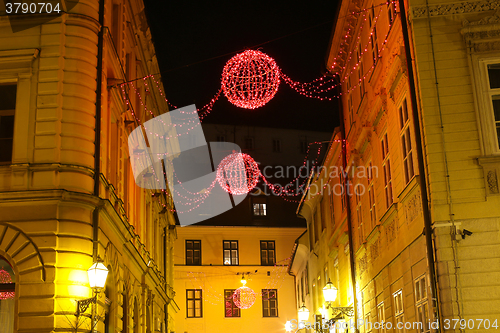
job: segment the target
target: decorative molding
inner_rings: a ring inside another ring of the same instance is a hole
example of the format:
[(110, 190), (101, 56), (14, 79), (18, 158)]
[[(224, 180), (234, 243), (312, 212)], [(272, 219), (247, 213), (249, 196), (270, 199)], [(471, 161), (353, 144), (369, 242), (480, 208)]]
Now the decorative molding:
[(500, 18), (499, 13), (495, 15), (487, 16), (480, 20), (472, 22), (465, 20), (463, 22), (463, 27), (460, 32), (461, 32), (468, 45), (470, 45), (474, 52), (484, 52), (496, 50), (500, 50), (500, 41), (498, 40), (500, 36)]
[(496, 170), (489, 170), (487, 174), (487, 180), (488, 188), (491, 194), (499, 194), (499, 189), (497, 175)]
[(475, 13), (499, 9), (500, 7), (500, 3), (496, 0), (483, 0), (481, 1), (464, 1), (455, 3), (443, 4), (438, 4), (430, 6), (419, 6), (413, 7), (411, 11), (413, 19), (425, 18), (428, 16), (433, 17), (449, 15), (453, 15), (469, 13)]
[(385, 230), (386, 234), (387, 242), (388, 244), (393, 242), (395, 239), (397, 235), (397, 233), (399, 229), (398, 218), (396, 217), (388, 224)]
[(422, 209), (421, 196), (420, 191), (416, 191), (418, 192), (412, 197), (408, 200), (404, 207), (405, 217), (406, 223), (409, 224), (413, 221), (422, 213)]

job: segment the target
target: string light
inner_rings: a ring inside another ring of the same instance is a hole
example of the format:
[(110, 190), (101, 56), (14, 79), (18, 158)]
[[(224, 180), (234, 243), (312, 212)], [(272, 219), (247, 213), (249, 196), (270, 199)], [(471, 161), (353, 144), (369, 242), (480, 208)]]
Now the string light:
[[(1, 270), (0, 268), (0, 283), (5, 284), (13, 283), (10, 275), (7, 271), (2, 268)], [(11, 291), (8, 291), (4, 292), (0, 292), (0, 300), (5, 300), (14, 298), (15, 294), (15, 292)]]
[(232, 298), (234, 303), (238, 308), (243, 309), (247, 309), (251, 307), (255, 302), (257, 297), (255, 292), (250, 288), (246, 286), (244, 286), (237, 288), (234, 292)]
[(217, 169), (216, 177), (220, 185), (225, 191), (234, 195), (241, 195), (250, 192), (256, 185), (261, 174), (258, 165), (250, 155), (243, 153), (232, 152), (233, 153), (224, 158), (220, 163)]
[(241, 108), (254, 109), (263, 106), (273, 98), (278, 89), (280, 81), (280, 71), (274, 59), (259, 51), (255, 50), (247, 50), (232, 57), (226, 64), (223, 70), (221, 84), (224, 94), (231, 103)]
[[(374, 46), (370, 37), (366, 44), (361, 45), (361, 35), (366, 26), (372, 29), (368, 31), (369, 37), (374, 34), (377, 22), (382, 12), (382, 6), (393, 4), (397, 5), (396, 0), (387, 2), (348, 14), (357, 19), (356, 14), (362, 14), (361, 22), (366, 22), (370, 18), (370, 23), (361, 24), (356, 38), (350, 34), (355, 27), (349, 26), (340, 45), (338, 53), (333, 59), (331, 69), (331, 74), (326, 74), (310, 82), (301, 82), (295, 81), (282, 72), (273, 59), (260, 51), (248, 50), (236, 55), (227, 62), (223, 71), (221, 87), (214, 96), (207, 104), (193, 112), (186, 112), (203, 119), (211, 112), (222, 91), (232, 103), (238, 106), (248, 108), (256, 108), (266, 104), (276, 93), (281, 79), (294, 90), (307, 97), (323, 100), (331, 100), (339, 97), (343, 94), (348, 94), (359, 87), (375, 68), (376, 61), (363, 73), (359, 73), (354, 85), (349, 84), (348, 88), (334, 96), (331, 95), (332, 90), (342, 84), (360, 70), (365, 53)], [(263, 181), (275, 194), (281, 196), (285, 201), (295, 202), (299, 201), (288, 197), (296, 197), (301, 194), (301, 190), (307, 179), (303, 180), (301, 185), (297, 185), (295, 190), (289, 187), (295, 180), (284, 186), (272, 184), (257, 169), (252, 167), (249, 179), (251, 184), (262, 175)], [(134, 80), (120, 84), (126, 105), (138, 124), (142, 127), (142, 122), (134, 111), (125, 87), (129, 85), (138, 96), (137, 102), (142, 109), (154, 117), (152, 110), (148, 108), (141, 95), (141, 91), (133, 84)], [(153, 133), (148, 134), (167, 140), (186, 135), (199, 124), (188, 118), (176, 123), (175, 131), (170, 131), (169, 135)], [(213, 183), (201, 193), (193, 193), (183, 194), (176, 190), (176, 194), (188, 200), (185, 205), (188, 209), (182, 212), (188, 212), (200, 206), (209, 194), (214, 184)], [(142, 78), (146, 93), (151, 94), (150, 90), (154, 85), (158, 92), (170, 106), (175, 107), (166, 97), (161, 87), (159, 75), (148, 75)], [(387, 45), (390, 28), (390, 24), (388, 31), (377, 53), (379, 57)], [(254, 187), (235, 185), (235, 192), (247, 193)], [(355, 39), (355, 45), (346, 53), (343, 49), (343, 45), (352, 45), (351, 39)], [(221, 176), (217, 180), (228, 188), (228, 179)], [(233, 178), (237, 183), (246, 179), (242, 176)], [(162, 206), (172, 212), (177, 211), (160, 202)], [(353, 54), (357, 56), (356, 63), (351, 65)], [(378, 14), (374, 15), (374, 7), (380, 7)], [(161, 183), (159, 179), (152, 169), (156, 182)], [(153, 84), (148, 84), (148, 80), (152, 80)], [(240, 176), (243, 169), (239, 168)], [(316, 158), (314, 166), (318, 163)], [(195, 196), (191, 199), (188, 195)], [(337, 81), (335, 76), (340, 77)], [(347, 65), (342, 66), (341, 62)], [(370, 10), (371, 14), (367, 15)]]

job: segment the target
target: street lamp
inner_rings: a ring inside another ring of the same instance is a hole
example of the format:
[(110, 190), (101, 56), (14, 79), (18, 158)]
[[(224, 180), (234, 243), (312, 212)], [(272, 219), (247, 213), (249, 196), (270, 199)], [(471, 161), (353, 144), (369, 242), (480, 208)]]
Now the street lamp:
[(299, 322), (306, 322), (309, 318), (309, 311), (304, 304), (299, 308), (298, 312), (298, 316)]
[(332, 309), (333, 312), (337, 315), (340, 313), (347, 316), (351, 317), (354, 315), (354, 311), (353, 307), (333, 307), (332, 304), (336, 299), (337, 297), (338, 291), (330, 280), (328, 282), (323, 289), (323, 295), (326, 303), (326, 309)]
[(285, 324), (285, 331), (287, 332), (291, 332), (292, 330), (292, 325), (291, 321), (287, 321)]
[(94, 295), (93, 297), (77, 301), (77, 310), (76, 315), (77, 317), (82, 313), (86, 311), (91, 303), (96, 303), (98, 294), (105, 286), (108, 273), (108, 269), (104, 265), (102, 260), (99, 257), (97, 260), (87, 271), (89, 283)]

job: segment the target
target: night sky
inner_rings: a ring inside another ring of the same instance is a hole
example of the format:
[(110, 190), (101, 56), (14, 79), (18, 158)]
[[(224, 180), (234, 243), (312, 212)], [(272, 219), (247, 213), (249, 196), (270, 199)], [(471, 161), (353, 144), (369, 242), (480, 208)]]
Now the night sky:
[[(336, 1), (304, 1), (300, 4), (296, 2), (284, 1), (208, 1), (202, 2), (145, 0), (147, 14), (159, 60), (162, 77), (167, 96), (172, 103), (180, 107), (195, 103), (198, 108), (205, 105), (219, 89), (221, 73), (225, 64), (232, 56), (247, 49), (258, 49), (274, 58), (285, 74), (298, 81), (307, 82), (319, 77), (325, 72), (325, 64), (337, 5)], [(266, 106), (253, 110), (242, 109), (230, 104), (222, 93), (212, 112), (204, 121), (208, 123), (245, 124), (261, 126), (332, 131), (338, 123), (337, 100), (329, 101), (320, 101), (302, 96), (282, 82), (276, 96)]]

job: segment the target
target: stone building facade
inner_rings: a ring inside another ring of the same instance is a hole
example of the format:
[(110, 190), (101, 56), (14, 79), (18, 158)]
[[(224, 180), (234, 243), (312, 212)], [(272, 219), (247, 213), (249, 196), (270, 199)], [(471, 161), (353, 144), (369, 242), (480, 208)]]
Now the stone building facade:
[[(495, 325), (500, 309), (495, 297), (497, 293), (495, 259), (500, 245), (498, 238), (500, 218), (498, 189), (499, 121), (499, 93), (498, 4), (492, 1), (445, 2), (436, 1), (342, 1), (339, 6), (327, 67), (339, 74), (342, 95), (343, 127), (336, 135), (321, 173), (312, 178), (310, 191), (299, 208), (299, 214), (308, 220), (308, 237), (298, 243), (292, 271), (296, 275), (297, 307), (304, 303), (311, 312), (311, 322), (316, 314), (336, 321), (355, 318), (374, 323), (386, 322), (396, 329), (399, 322), (408, 323), (400, 332), (459, 331), (458, 326), (453, 329), (453, 320), (467, 320), (465, 331), (486, 331), (484, 324)], [(329, 280), (340, 290), (335, 306), (352, 307), (355, 312), (350, 316), (325, 311), (322, 289)], [(385, 332), (362, 324), (358, 330)], [(343, 184), (350, 193), (334, 192)], [(431, 231), (431, 237), (426, 237), (426, 229)]]
[[(173, 298), (173, 245), (175, 230), (172, 202), (168, 193), (142, 189), (135, 184), (129, 160), (128, 133), (152, 117), (168, 111), (164, 101), (157, 91), (148, 90), (146, 84), (154, 85), (152, 78), (134, 81), (135, 92), (130, 84), (122, 90), (118, 84), (159, 71), (142, 1), (83, 0), (75, 2), (67, 1), (59, 16), (37, 15), (0, 16), (0, 125), (2, 129), (0, 155), (0, 265), (4, 272), (0, 309), (3, 332), (88, 332), (92, 327), (101, 332), (173, 332), (173, 314), (178, 309)], [(87, 278), (87, 269), (100, 257), (109, 271), (105, 290), (100, 293), (97, 303), (77, 317), (77, 301), (93, 296)]]

